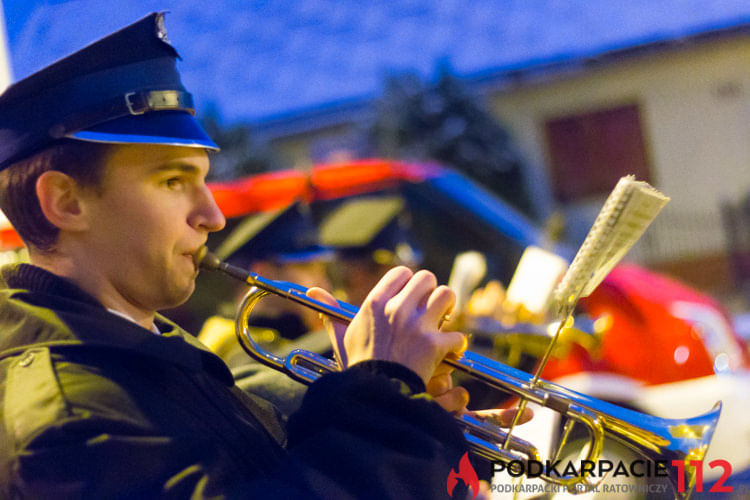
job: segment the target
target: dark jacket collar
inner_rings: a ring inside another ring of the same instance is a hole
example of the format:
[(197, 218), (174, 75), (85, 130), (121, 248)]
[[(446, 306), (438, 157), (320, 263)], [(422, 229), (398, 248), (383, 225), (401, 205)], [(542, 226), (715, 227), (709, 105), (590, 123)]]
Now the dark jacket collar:
[[(38, 342), (43, 344), (61, 340), (60, 344), (124, 349), (178, 364), (192, 371), (205, 370), (228, 385), (234, 385), (231, 373), (222, 360), (209, 351), (192, 336), (164, 317), (157, 315), (157, 325), (163, 335), (157, 335), (131, 321), (111, 313), (92, 296), (70, 281), (38, 267), (28, 264), (18, 264), (0, 268), (0, 278), (7, 288), (8, 300), (18, 300), (28, 305), (49, 309), (55, 312), (54, 322), (62, 322), (62, 328), (55, 328), (55, 339), (37, 338)], [(11, 347), (23, 348), (23, 344)], [(9, 346), (5, 345), (1, 350), (6, 350)], [(28, 335), (24, 343), (28, 342)]]

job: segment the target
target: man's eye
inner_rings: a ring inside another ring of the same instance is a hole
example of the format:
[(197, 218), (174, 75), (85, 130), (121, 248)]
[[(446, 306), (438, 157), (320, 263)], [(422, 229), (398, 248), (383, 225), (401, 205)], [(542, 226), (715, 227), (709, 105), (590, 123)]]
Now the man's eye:
[(184, 183), (183, 183), (182, 179), (175, 177), (176, 178), (171, 178), (167, 179), (164, 183), (168, 189), (177, 189), (181, 187)]

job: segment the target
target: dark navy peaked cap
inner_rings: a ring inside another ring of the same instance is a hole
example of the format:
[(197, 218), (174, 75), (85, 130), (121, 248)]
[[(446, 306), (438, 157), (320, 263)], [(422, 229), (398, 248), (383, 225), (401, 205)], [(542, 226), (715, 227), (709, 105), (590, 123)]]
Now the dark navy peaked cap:
[(253, 214), (236, 221), (228, 220), (228, 225), (232, 227), (228, 235), (216, 250), (216, 254), (223, 260), (241, 267), (248, 267), (253, 261), (270, 261), (280, 264), (330, 260), (333, 256), (333, 251), (329, 248), (321, 245), (318, 233), (307, 205), (300, 202), (296, 202), (288, 206), (275, 211)]
[(416, 266), (422, 261), (422, 253), (407, 227), (406, 201), (401, 196), (366, 196), (346, 200), (326, 215), (319, 225), (320, 243), (336, 250), (340, 256), (348, 258), (367, 258), (379, 264)]
[(195, 118), (192, 97), (182, 85), (176, 64), (179, 54), (169, 43), (163, 24), (163, 13), (152, 13), (144, 18), (46, 67), (9, 87), (0, 97), (0, 170), (42, 149), (59, 139), (66, 138), (95, 142), (130, 144), (134, 143), (172, 145), (218, 149)]

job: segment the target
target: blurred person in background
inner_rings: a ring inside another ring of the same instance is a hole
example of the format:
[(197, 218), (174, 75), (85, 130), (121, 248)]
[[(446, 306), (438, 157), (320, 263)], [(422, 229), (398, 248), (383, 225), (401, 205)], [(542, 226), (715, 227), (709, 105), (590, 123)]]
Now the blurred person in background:
[(415, 240), (410, 233), (405, 201), (399, 196), (388, 196), (353, 198), (346, 200), (325, 214), (319, 225), (319, 236), (321, 244), (336, 251), (336, 266), (331, 268), (330, 273), (337, 298), (355, 305), (361, 304), (370, 289), (383, 273), (394, 266), (401, 265), (415, 270), (422, 261), (422, 254)]
[[(291, 282), (307, 287), (331, 288), (326, 269), (334, 256), (334, 251), (319, 244), (317, 230), (306, 205), (298, 202), (286, 207), (268, 212), (249, 215), (238, 222), (216, 249), (216, 253), (222, 260), (270, 279)], [(225, 361), (232, 371), (237, 386), (246, 391), (259, 395), (273, 403), (286, 418), (299, 408), (307, 386), (251, 358), (240, 345), (235, 332), (235, 317), (239, 305), (248, 289), (247, 285), (238, 283), (233, 296), (218, 306), (218, 314), (208, 318), (201, 329), (198, 338)], [(299, 348), (322, 354), (332, 354), (330, 340), (317, 313), (311, 309), (270, 294), (256, 304), (249, 318), (249, 333), (266, 351), (284, 358), (292, 349)]]

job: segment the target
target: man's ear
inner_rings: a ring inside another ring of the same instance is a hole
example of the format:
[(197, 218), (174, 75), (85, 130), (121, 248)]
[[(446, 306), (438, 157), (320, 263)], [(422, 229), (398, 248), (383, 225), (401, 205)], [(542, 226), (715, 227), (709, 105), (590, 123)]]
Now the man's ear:
[(43, 213), (50, 223), (62, 230), (79, 231), (89, 228), (81, 197), (81, 189), (74, 179), (62, 172), (51, 170), (40, 175), (36, 183), (36, 192)]

